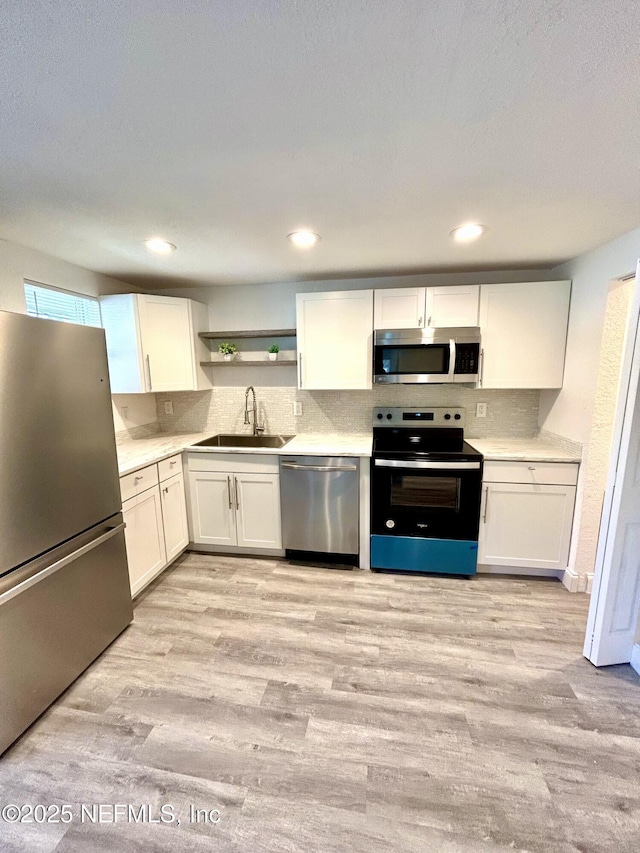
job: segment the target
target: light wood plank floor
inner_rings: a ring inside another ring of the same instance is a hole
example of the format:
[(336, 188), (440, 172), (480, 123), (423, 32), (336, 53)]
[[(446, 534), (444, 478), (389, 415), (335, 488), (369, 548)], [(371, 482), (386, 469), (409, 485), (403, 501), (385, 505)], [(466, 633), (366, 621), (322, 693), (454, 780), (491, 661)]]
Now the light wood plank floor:
[[(180, 559), (137, 603), (134, 623), (0, 761), (0, 804), (71, 803), (74, 820), (68, 824), (0, 824), (1, 853), (80, 853), (178, 851), (339, 853), (493, 851), (552, 851), (556, 853), (636, 853), (640, 848), (640, 680), (628, 665), (597, 671), (581, 655), (588, 599), (568, 593), (558, 582), (482, 577), (471, 580), (386, 575), (294, 565), (285, 562), (189, 554)], [(82, 803), (148, 805), (156, 820), (162, 804), (171, 804), (181, 824), (80, 822)], [(220, 811), (219, 824), (190, 823), (188, 805)]]

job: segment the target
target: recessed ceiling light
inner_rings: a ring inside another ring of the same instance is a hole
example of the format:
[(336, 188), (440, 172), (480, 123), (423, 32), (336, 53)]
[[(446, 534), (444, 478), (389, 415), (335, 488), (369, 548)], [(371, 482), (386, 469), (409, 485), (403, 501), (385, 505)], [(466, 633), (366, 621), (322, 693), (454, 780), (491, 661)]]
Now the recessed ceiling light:
[(161, 238), (152, 238), (145, 241), (145, 246), (150, 251), (159, 254), (169, 254), (176, 250), (177, 246)]
[(293, 232), (287, 235), (289, 240), (298, 248), (309, 248), (315, 245), (321, 238), (317, 233), (305, 230)]
[(450, 234), (455, 241), (463, 243), (470, 242), (477, 239), (485, 233), (486, 229), (485, 225), (470, 223), (458, 227), (452, 230)]

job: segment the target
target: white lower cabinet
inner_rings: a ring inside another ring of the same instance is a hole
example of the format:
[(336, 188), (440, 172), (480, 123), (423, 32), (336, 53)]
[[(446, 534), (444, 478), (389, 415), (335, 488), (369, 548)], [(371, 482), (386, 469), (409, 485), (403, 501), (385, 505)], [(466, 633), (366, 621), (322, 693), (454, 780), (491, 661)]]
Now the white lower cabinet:
[(245, 454), (215, 454), (193, 453), (188, 455), (189, 504), (191, 541), (196, 545), (239, 549), (280, 550), (282, 546), (281, 531), (278, 457), (251, 457)]
[(198, 471), (189, 471), (189, 480), (192, 539), (197, 544), (232, 546), (236, 544), (235, 515), (232, 490), (232, 474), (220, 472)]
[(122, 508), (125, 525), (125, 538), (132, 596), (136, 595), (143, 589), (187, 547), (189, 541), (184, 483), (180, 453), (156, 465), (152, 465), (121, 478)]
[(561, 463), (509, 462), (486, 462), (484, 475), (480, 527), (478, 562), (485, 565), (546, 569), (562, 569), (567, 567), (575, 500), (578, 464)]
[(254, 548), (282, 548), (279, 485), (279, 474), (239, 473), (234, 478), (236, 502), (236, 530), (238, 546)]
[(134, 596), (158, 574), (166, 564), (166, 553), (164, 539), (162, 513), (159, 488), (157, 485), (123, 503), (123, 517), (125, 524), (125, 537), (132, 596)]
[(165, 546), (167, 563), (173, 561), (186, 547), (189, 541), (184, 482), (183, 474), (179, 473), (160, 483), (160, 495), (161, 499)]

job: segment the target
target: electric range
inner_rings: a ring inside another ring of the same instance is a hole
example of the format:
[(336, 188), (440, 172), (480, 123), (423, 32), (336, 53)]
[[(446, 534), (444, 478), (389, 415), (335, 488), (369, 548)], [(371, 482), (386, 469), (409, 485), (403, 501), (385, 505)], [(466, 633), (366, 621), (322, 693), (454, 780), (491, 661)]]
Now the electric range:
[(371, 483), (371, 566), (373, 570), (448, 574), (469, 576), (476, 573), (483, 459), (482, 455), (464, 440), (465, 409), (456, 407), (402, 408), (395, 407), (373, 409), (373, 445)]

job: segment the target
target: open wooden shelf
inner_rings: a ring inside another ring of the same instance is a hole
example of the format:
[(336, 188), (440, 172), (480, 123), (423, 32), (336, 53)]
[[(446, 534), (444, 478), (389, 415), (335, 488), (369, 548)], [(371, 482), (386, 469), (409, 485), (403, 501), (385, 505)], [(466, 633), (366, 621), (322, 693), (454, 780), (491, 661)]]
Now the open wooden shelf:
[(220, 339), (259, 338), (282, 337), (295, 337), (297, 333), (295, 329), (272, 329), (268, 330), (247, 330), (225, 331), (218, 331), (200, 332), (199, 337), (206, 340), (211, 339)]
[(222, 360), (212, 361), (200, 361), (202, 367), (220, 366), (227, 367), (233, 366), (237, 367), (246, 366), (266, 366), (270, 367), (279, 366), (295, 366), (297, 363), (297, 359), (284, 359), (272, 361), (270, 360), (247, 360), (236, 359), (227, 361)]

